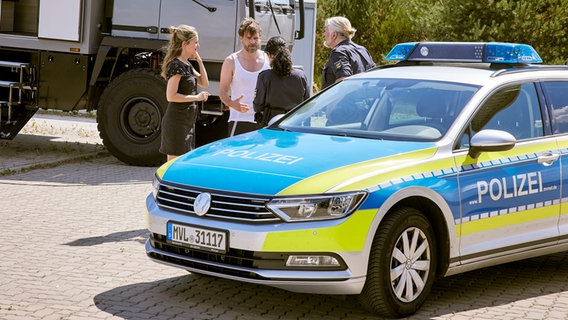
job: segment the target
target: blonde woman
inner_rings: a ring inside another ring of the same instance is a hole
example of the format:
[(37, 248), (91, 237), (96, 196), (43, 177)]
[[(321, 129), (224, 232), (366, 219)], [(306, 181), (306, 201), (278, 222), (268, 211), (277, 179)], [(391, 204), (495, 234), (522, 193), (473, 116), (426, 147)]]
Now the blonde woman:
[[(166, 97), (168, 104), (161, 126), (161, 143), (160, 152), (167, 155), (167, 160), (169, 161), (195, 148), (195, 124), (197, 117), (197, 102), (206, 101), (210, 93), (205, 91), (199, 92), (197, 86), (207, 88), (209, 84), (208, 76), (202, 60), (198, 53), (199, 43), (198, 31), (193, 27), (186, 25), (180, 25), (176, 27), (170, 27), (170, 40), (165, 58), (163, 62), (161, 75), (167, 80)], [(190, 60), (197, 61), (199, 72), (194, 68)]]

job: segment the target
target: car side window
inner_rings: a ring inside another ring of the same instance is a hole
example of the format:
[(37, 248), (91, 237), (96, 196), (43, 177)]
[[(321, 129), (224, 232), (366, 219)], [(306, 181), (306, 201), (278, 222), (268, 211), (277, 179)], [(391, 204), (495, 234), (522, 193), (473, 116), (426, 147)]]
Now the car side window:
[(564, 81), (555, 81), (553, 82), (543, 82), (542, 85), (544, 89), (547, 99), (552, 108), (553, 114), (553, 118), (554, 134), (559, 134), (568, 133), (568, 82)]
[(484, 103), (476, 114), (460, 141), (460, 147), (465, 148), (469, 147), (469, 140), (472, 135), (482, 130), (487, 129), (501, 130), (510, 133), (518, 140), (530, 139), (543, 136), (543, 126), (541, 110), (535, 86), (532, 82), (520, 85), (514, 85), (503, 88), (492, 94)]

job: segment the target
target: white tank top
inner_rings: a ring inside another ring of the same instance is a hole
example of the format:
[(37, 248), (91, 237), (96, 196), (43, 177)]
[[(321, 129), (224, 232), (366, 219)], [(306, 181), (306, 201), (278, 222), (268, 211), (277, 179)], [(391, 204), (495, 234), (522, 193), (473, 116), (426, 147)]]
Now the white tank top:
[(254, 122), (254, 113), (253, 103), (258, 75), (261, 71), (271, 68), (266, 53), (263, 53), (264, 63), (262, 67), (258, 71), (252, 72), (245, 70), (241, 65), (237, 57), (237, 53), (233, 53), (232, 56), (235, 64), (235, 68), (232, 80), (230, 85), (231, 99), (235, 99), (243, 95), (241, 102), (248, 105), (250, 107), (248, 112), (242, 113), (230, 108), (230, 112), (229, 121), (250, 122)]

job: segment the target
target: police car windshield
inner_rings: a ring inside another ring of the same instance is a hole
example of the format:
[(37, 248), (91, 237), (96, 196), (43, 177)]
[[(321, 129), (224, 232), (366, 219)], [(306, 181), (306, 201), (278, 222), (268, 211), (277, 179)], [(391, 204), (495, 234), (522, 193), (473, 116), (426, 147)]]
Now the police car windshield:
[(440, 139), (446, 132), (457, 116), (479, 87), (467, 84), (415, 79), (350, 79), (340, 83), (317, 95), (312, 99), (286, 116), (277, 126), (282, 130), (324, 134), (392, 140), (435, 141)]

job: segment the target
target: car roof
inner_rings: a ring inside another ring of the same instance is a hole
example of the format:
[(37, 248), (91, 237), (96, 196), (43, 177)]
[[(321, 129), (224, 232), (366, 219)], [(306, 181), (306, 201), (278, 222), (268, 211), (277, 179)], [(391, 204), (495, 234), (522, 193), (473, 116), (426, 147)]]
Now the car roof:
[(358, 77), (368, 77), (412, 79), (418, 79), (455, 82), (479, 85), (487, 82), (494, 70), (459, 66), (406, 66), (400, 67), (380, 68), (370, 71), (365, 75), (361, 75)]
[(363, 73), (355, 75), (349, 78), (384, 78), (407, 79), (418, 79), (460, 83), (481, 86), (496, 82), (500, 82), (508, 75), (515, 75), (515, 78), (537, 78), (543, 76), (555, 76), (564, 78), (568, 78), (568, 65), (495, 65), (487, 63), (441, 63), (419, 64), (409, 64), (400, 63), (396, 64), (384, 65)]
[(550, 77), (560, 77), (564, 79), (568, 76), (568, 65), (540, 65), (543, 61), (533, 47), (526, 44), (495, 42), (408, 42), (395, 45), (385, 59), (389, 61), (399, 61), (396, 63), (392, 63), (380, 66), (366, 73), (353, 76), (350, 78), (393, 78), (420, 79), (438, 81), (444, 81), (482, 86), (493, 83), (498, 83), (512, 79), (520, 80), (527, 79), (536, 79), (541, 76)]

